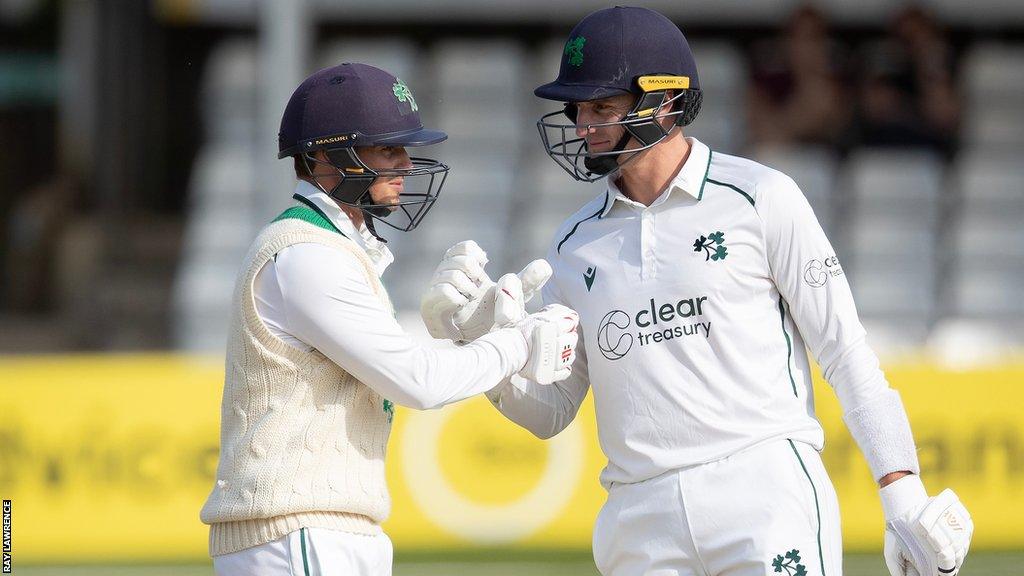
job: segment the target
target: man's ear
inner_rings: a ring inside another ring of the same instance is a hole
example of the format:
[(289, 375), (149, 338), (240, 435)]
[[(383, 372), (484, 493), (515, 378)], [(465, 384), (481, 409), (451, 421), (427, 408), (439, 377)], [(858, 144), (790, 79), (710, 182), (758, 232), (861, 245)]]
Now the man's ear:
[[(670, 102), (674, 98), (679, 95), (679, 92), (674, 90), (667, 90), (665, 94), (665, 102)], [(670, 106), (670, 112), (680, 110), (682, 105), (682, 101), (675, 101)]]
[[(683, 108), (683, 103), (681, 99), (671, 103), (666, 106), (664, 103), (671, 102), (680, 92), (673, 90), (667, 90), (663, 99), (663, 109), (659, 111), (661, 116), (663, 115), (675, 112), (681, 112)], [(661, 123), (664, 128), (669, 129), (675, 122), (676, 116), (671, 116), (669, 117), (663, 117), (659, 119), (659, 123)]]

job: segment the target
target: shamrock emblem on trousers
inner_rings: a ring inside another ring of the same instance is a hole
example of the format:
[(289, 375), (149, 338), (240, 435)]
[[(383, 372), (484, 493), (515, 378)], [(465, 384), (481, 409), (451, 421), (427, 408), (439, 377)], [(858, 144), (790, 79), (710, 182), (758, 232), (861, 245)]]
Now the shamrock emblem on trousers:
[(801, 559), (798, 549), (794, 549), (782, 555), (777, 555), (772, 563), (775, 572), (780, 573), (784, 573), (788, 576), (806, 576), (807, 572), (805, 566), (799, 563)]

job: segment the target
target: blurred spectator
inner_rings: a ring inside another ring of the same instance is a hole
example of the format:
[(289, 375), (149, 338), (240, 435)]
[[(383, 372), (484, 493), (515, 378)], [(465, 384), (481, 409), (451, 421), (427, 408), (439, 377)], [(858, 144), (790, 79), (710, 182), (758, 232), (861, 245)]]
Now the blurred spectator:
[(35, 186), (13, 205), (6, 226), (6, 246), (3, 272), (4, 298), (4, 308), (22, 312), (44, 312), (53, 304), (52, 299), (54, 254), (62, 231), (73, 211), (78, 191), (68, 178), (56, 175)]
[(781, 37), (756, 44), (753, 55), (752, 80), (749, 105), (751, 136), (754, 144), (797, 143), (837, 145), (844, 137), (850, 117), (848, 96), (843, 84), (845, 65), (841, 50), (829, 37), (827, 24), (822, 13), (812, 6), (803, 6), (792, 14)]
[(909, 7), (898, 13), (888, 38), (868, 45), (863, 50), (864, 78), (861, 93), (858, 127), (860, 142), (867, 145), (892, 146), (917, 146), (933, 148), (946, 153), (952, 152), (955, 146), (960, 114), (960, 102), (954, 87), (954, 59), (952, 49), (936, 21), (920, 7)]

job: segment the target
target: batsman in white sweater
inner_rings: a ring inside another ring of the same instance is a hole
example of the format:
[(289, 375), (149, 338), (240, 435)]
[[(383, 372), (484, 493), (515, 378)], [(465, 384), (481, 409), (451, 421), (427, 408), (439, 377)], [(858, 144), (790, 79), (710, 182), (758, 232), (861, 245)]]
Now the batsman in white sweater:
[[(279, 158), (293, 157), (297, 175), (296, 202), (258, 234), (245, 259), (235, 288), (222, 406), (221, 450), (215, 485), (200, 515), (210, 527), (210, 551), (217, 575), (391, 574), (392, 546), (380, 526), (389, 514), (390, 502), (385, 482), (384, 459), (395, 403), (419, 409), (436, 408), (489, 390), (515, 374), (548, 384), (566, 378), (575, 356), (577, 316), (563, 305), (525, 315), (525, 295), (539, 288), (551, 271), (542, 260), (493, 284), (481, 268), (477, 274), (458, 274), (462, 282), (448, 283), (453, 298), (481, 303), (446, 321), (463, 326), (505, 326), (460, 347), (441, 349), (419, 347), (399, 326), (379, 275), (394, 259), (373, 226), (381, 223), (406, 232), (416, 227), (437, 199), (449, 167), (435, 160), (409, 157), (404, 148), (441, 143), (447, 134), (423, 128), (414, 96), (406, 84), (385, 71), (367, 65), (348, 63), (315, 72), (296, 89), (285, 110), (279, 136)], [(478, 246), (469, 241), (450, 249), (437, 276), (481, 260)]]

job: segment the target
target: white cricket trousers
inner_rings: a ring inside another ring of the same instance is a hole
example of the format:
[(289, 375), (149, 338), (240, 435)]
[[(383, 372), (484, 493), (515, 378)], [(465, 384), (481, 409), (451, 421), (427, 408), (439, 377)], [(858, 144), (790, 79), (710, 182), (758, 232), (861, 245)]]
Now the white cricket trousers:
[(816, 450), (808, 444), (782, 439), (761, 444), (717, 461), (675, 470), (635, 484), (612, 484), (607, 501), (598, 515), (593, 537), (593, 555), (599, 571), (606, 576), (842, 576), (842, 550), (839, 512), (836, 494)]
[(393, 546), (387, 534), (363, 535), (334, 530), (315, 528), (302, 528), (274, 541), (232, 553), (213, 557), (216, 576), (392, 576)]

